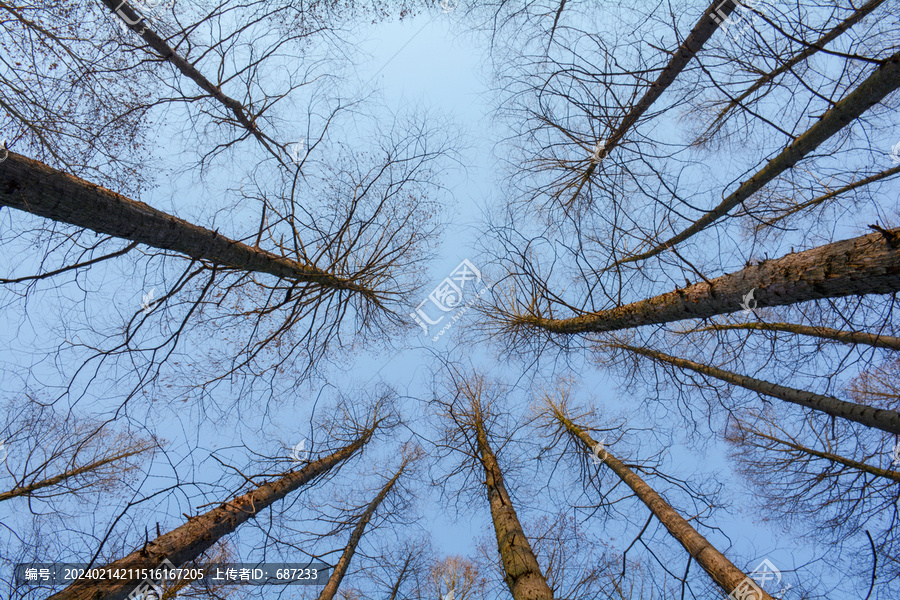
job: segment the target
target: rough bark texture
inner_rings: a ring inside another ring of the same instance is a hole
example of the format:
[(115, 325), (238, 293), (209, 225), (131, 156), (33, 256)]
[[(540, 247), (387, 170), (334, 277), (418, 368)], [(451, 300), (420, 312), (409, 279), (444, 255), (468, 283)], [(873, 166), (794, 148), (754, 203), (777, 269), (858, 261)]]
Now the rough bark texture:
[(644, 94), (625, 116), (617, 128), (606, 140), (603, 146), (587, 168), (569, 204), (573, 203), (596, 169), (597, 164), (616, 147), (628, 131), (675, 80), (697, 53), (712, 36), (723, 21), (718, 16), (726, 18), (736, 9), (736, 3), (716, 0), (706, 9), (688, 36), (675, 52), (670, 60)]
[(873, 73), (849, 94), (820, 117), (815, 124), (748, 180), (742, 184), (721, 203), (698, 219), (683, 231), (649, 251), (624, 258), (616, 264), (623, 264), (647, 259), (663, 252), (708, 227), (732, 209), (745, 201), (828, 139), (900, 86), (900, 52), (884, 61)]
[[(739, 569), (698, 532), (654, 490), (621, 461), (606, 451), (602, 460), (623, 482), (627, 484), (691, 556), (710, 576), (726, 594), (731, 594), (739, 584), (748, 579), (747, 575)], [(562, 412), (554, 410), (555, 417), (565, 426), (569, 433), (580, 440), (588, 453), (592, 453), (597, 443), (584, 431), (572, 422)], [(759, 600), (773, 600), (763, 589)]]
[[(277, 480), (265, 483), (257, 488), (199, 516), (189, 518), (188, 522), (148, 543), (142, 548), (115, 562), (108, 564), (106, 568), (154, 568), (166, 559), (177, 567), (194, 559), (222, 538), (272, 504), (350, 457), (368, 442), (374, 430), (368, 430), (364, 435), (349, 445), (327, 456), (310, 463), (298, 472), (291, 472)], [(141, 580), (87, 580), (71, 585), (49, 598), (49, 600), (123, 600), (139, 584)]]
[(804, 453), (817, 457), (829, 460), (835, 463), (843, 465), (862, 472), (900, 482), (900, 472), (876, 467), (863, 462), (850, 459), (831, 453), (825, 452), (767, 435), (757, 431), (752, 431), (751, 434)]
[(854, 295), (895, 293), (900, 290), (900, 228), (829, 244), (775, 259), (681, 289), (620, 307), (567, 319), (548, 319), (535, 316), (521, 316), (514, 319), (512, 325), (528, 326), (562, 334), (573, 334), (611, 331), (694, 318), (703, 318), (740, 311), (744, 296), (752, 291), (759, 306), (783, 306), (805, 301)]
[(890, 336), (865, 332), (852, 332), (823, 327), (816, 327), (785, 323), (746, 322), (748, 323), (718, 324), (701, 328), (695, 331), (753, 330), (775, 331), (828, 339), (848, 344), (861, 344), (894, 350), (900, 350), (900, 337)]
[(367, 507), (354, 529), (347, 544), (330, 577), (319, 596), (319, 600), (333, 600), (339, 589), (340, 584), (348, 569), (352, 558), (368, 524), (379, 506), (399, 479), (405, 468), (404, 464)]
[(149, 448), (140, 448), (135, 450), (123, 453), (73, 469), (64, 472), (52, 477), (23, 486), (18, 486), (8, 491), (0, 493), (0, 501), (8, 500), (15, 497), (28, 496), (41, 489), (55, 485), (75, 476), (90, 472), (105, 465), (140, 453)]
[(823, 412), (829, 415), (846, 419), (891, 433), (900, 434), (900, 412), (852, 403), (833, 397), (796, 389), (753, 378), (685, 359), (674, 357), (655, 350), (630, 346), (623, 344), (610, 344), (610, 347), (620, 348), (661, 362), (697, 372), (758, 393)]
[(0, 206), (7, 206), (57, 221), (79, 226), (101, 233), (184, 254), (192, 258), (247, 271), (266, 273), (289, 280), (312, 283), (327, 287), (351, 290), (370, 296), (372, 292), (347, 279), (336, 276), (311, 265), (304, 265), (228, 238), (91, 183), (18, 154), (10, 153), (7, 160), (0, 163)]
[(476, 439), (485, 473), (487, 493), (499, 551), (505, 574), (505, 579), (514, 600), (552, 600), (553, 596), (525, 534), (505, 487), (498, 462), (489, 445), (481, 415), (477, 414), (475, 419)]

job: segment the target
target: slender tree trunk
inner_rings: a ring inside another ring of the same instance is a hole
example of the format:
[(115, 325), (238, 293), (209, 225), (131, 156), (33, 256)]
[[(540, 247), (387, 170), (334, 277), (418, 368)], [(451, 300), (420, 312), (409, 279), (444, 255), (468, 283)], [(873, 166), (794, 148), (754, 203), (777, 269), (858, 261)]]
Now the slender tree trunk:
[(655, 350), (613, 343), (609, 347), (619, 348), (650, 358), (658, 362), (694, 371), (752, 391), (852, 421), (895, 434), (900, 434), (900, 412), (847, 402), (834, 397), (791, 388), (684, 359), (671, 356)]
[(149, 446), (140, 448), (97, 461), (84, 466), (68, 470), (55, 476), (26, 485), (17, 486), (8, 491), (0, 493), (0, 502), (16, 497), (25, 496), (29, 496), (38, 490), (58, 484), (68, 479), (94, 470), (108, 464), (143, 452), (149, 448)]
[(404, 471), (408, 463), (404, 461), (397, 473), (390, 479), (368, 506), (354, 528), (349, 540), (328, 581), (319, 596), (319, 600), (333, 600), (337, 593), (341, 582), (346, 574), (352, 558), (369, 522), (380, 505), (394, 486)]
[(329, 288), (350, 290), (372, 297), (373, 292), (349, 280), (322, 270), (312, 265), (305, 265), (228, 238), (91, 183), (18, 154), (9, 153), (8, 159), (0, 163), (0, 206), (7, 206), (47, 218), (158, 248), (182, 253), (192, 258), (246, 271), (266, 273), (288, 280), (310, 283)]
[(717, 278), (623, 306), (567, 319), (549, 319), (532, 315), (512, 316), (510, 327), (533, 327), (560, 334), (573, 334), (614, 331), (647, 325), (667, 323), (685, 319), (702, 318), (739, 311), (745, 296), (752, 291), (760, 306), (783, 306), (811, 300), (857, 295), (894, 293), (900, 290), (900, 228), (833, 243), (768, 261)]
[(708, 331), (743, 330), (758, 330), (784, 332), (833, 340), (847, 344), (861, 344), (894, 350), (900, 350), (900, 337), (890, 336), (865, 332), (851, 332), (822, 327), (817, 327), (785, 323), (746, 322), (748, 323), (716, 324), (684, 333)]
[(146, 23), (128, 3), (123, 0), (100, 0), (105, 5), (133, 31), (142, 38), (161, 57), (173, 65), (185, 76), (192, 80), (202, 89), (231, 111), (240, 125), (248, 131), (272, 154), (284, 165), (284, 161), (272, 147), (276, 142), (261, 132), (255, 122), (255, 117), (248, 115), (244, 105), (223, 93), (220, 88), (207, 79), (198, 69), (177, 53)]
[(876, 467), (863, 462), (850, 459), (831, 453), (821, 451), (771, 436), (755, 430), (747, 430), (742, 428), (742, 430), (751, 434), (798, 451), (820, 458), (826, 459), (837, 464), (843, 465), (862, 472), (900, 482), (900, 472)]
[(821, 50), (827, 45), (864, 18), (882, 4), (886, 0), (870, 0), (814, 43), (808, 46), (778, 67), (761, 77), (739, 96), (731, 100), (719, 113), (702, 137), (708, 139), (727, 115), (733, 110), (739, 106), (750, 96), (755, 92)]
[[(732, 563), (682, 517), (655, 491), (621, 461), (606, 451), (601, 459), (623, 482), (627, 484), (691, 556), (727, 594), (731, 594), (741, 583), (749, 579), (746, 574)], [(551, 405), (555, 418), (565, 427), (569, 434), (580, 440), (588, 453), (592, 453), (597, 444), (586, 432), (569, 420), (559, 407)], [(759, 600), (773, 600), (763, 589)]]
[(729, 15), (736, 9), (736, 2), (722, 2), (722, 0), (715, 0), (705, 11), (685, 40), (674, 53), (668, 64), (663, 68), (656, 80), (652, 83), (641, 98), (624, 117), (616, 130), (612, 132), (592, 159), (568, 205), (572, 205), (586, 183), (591, 177), (600, 161), (607, 156), (622, 140), (628, 131), (676, 79)]
[(474, 423), (477, 443), (486, 477), (485, 481), (492, 519), (507, 584), (514, 600), (552, 600), (553, 596), (522, 527), (504, 484), (499, 464), (489, 445), (482, 417), (480, 411), (476, 410)]
[[(276, 480), (268, 482), (201, 515), (189, 518), (188, 522), (148, 543), (142, 548), (121, 559), (107, 565), (106, 569), (150, 568), (168, 560), (177, 567), (196, 558), (220, 539), (236, 530), (241, 524), (252, 518), (271, 505), (349, 458), (368, 442), (374, 430), (369, 428), (359, 439), (331, 454), (310, 463), (299, 471), (289, 473)], [(123, 600), (141, 581), (111, 580), (76, 582), (52, 596), (48, 600)]]
[(892, 92), (900, 87), (900, 51), (886, 60), (865, 80), (849, 94), (821, 116), (815, 124), (748, 180), (742, 184), (721, 203), (698, 219), (685, 230), (648, 251), (621, 259), (616, 265), (644, 260), (659, 254), (705, 229), (759, 191), (767, 184), (787, 170), (793, 167), (796, 163)]
[(408, 553), (406, 557), (400, 572), (392, 588), (388, 600), (396, 600), (399, 593), (399, 590), (406, 576), (407, 571), (413, 558), (412, 553)]

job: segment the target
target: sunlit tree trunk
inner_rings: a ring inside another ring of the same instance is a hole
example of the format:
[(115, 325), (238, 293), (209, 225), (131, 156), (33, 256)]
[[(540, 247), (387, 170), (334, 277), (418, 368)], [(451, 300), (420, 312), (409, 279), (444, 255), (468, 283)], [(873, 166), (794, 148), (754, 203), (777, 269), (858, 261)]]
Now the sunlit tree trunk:
[[(653, 489), (621, 461), (606, 450), (599, 455), (604, 464), (612, 470), (623, 482), (627, 484), (689, 554), (710, 576), (726, 594), (731, 594), (740, 584), (748, 579), (747, 575), (732, 563), (695, 529)], [(598, 444), (583, 429), (571, 421), (561, 407), (551, 402), (550, 406), (554, 417), (566, 430), (569, 434), (581, 441), (586, 451), (595, 456), (594, 449)], [(772, 600), (771, 596), (762, 589), (758, 600)]]
[(192, 258), (246, 271), (266, 273), (289, 280), (354, 291), (369, 296), (371, 291), (351, 281), (322, 270), (312, 265), (305, 265), (223, 236), (81, 179), (20, 155), (10, 153), (8, 159), (0, 164), (0, 206), (7, 206), (43, 217), (158, 248), (182, 253)]
[(390, 492), (407, 467), (410, 458), (407, 458), (393, 477), (384, 485), (375, 498), (371, 501), (355, 526), (348, 542), (330, 577), (319, 596), (319, 600), (333, 600), (338, 592), (341, 582), (346, 574), (356, 550), (368, 524), (381, 504)]
[(900, 227), (825, 245), (798, 253), (794, 253), (661, 295), (618, 307), (567, 319), (550, 319), (535, 315), (510, 315), (507, 327), (542, 329), (552, 333), (569, 334), (612, 331), (695, 318), (704, 318), (740, 311), (745, 297), (752, 291), (759, 306), (784, 306), (817, 299), (870, 294), (888, 294), (900, 291)]
[[(107, 569), (149, 568), (162, 564), (166, 559), (177, 567), (196, 558), (220, 539), (236, 530), (239, 526), (276, 502), (349, 458), (363, 447), (370, 439), (375, 427), (367, 430), (355, 441), (331, 454), (314, 461), (298, 471), (292, 471), (276, 480), (265, 483), (245, 494), (236, 497), (201, 515), (189, 518), (187, 523), (149, 542), (142, 548), (117, 561), (106, 565)], [(49, 598), (51, 600), (123, 600), (141, 581), (111, 580), (88, 581), (75, 583)]]
[(697, 372), (755, 392), (819, 411), (891, 433), (900, 434), (900, 412), (849, 402), (833, 397), (796, 389), (742, 375), (707, 365), (665, 354), (656, 350), (613, 343), (610, 347), (618, 348), (650, 358), (658, 362)]
[(624, 258), (615, 264), (622, 264), (643, 260), (657, 255), (705, 229), (756, 193), (815, 149), (892, 92), (900, 87), (900, 52), (887, 59), (865, 80), (849, 94), (825, 113), (810, 129), (797, 138), (763, 168), (742, 184), (719, 204), (677, 235), (647, 251)]
[(485, 474), (485, 481), (491, 514), (506, 581), (514, 600), (552, 600), (553, 596), (522, 527), (505, 486), (499, 464), (489, 445), (482, 415), (479, 406), (479, 401), (476, 397), (473, 401), (474, 411), (474, 425), (477, 447)]

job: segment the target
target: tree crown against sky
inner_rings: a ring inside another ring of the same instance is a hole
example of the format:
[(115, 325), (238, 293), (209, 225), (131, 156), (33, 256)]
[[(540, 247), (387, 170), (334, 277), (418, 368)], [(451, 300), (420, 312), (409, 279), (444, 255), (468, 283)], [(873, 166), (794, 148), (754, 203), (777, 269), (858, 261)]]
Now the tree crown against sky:
[[(105, 565), (256, 561), (321, 562), (331, 569), (323, 587), (214, 587), (186, 580), (165, 588), (164, 597), (434, 598), (720, 598), (758, 587), (757, 598), (890, 597), (900, 575), (897, 517), (900, 472), (896, 294), (900, 288), (900, 224), (898, 218), (900, 43), (897, 0), (779, 3), (760, 0), (623, 3), (584, 0), (393, 2), (214, 1), (0, 3), (0, 137), (7, 138), (0, 165), (0, 291), (5, 346), (0, 379), (8, 408), (3, 430), (1, 594), (24, 599), (48, 594), (11, 581), (13, 562), (66, 561)], [(56, 586), (54, 598), (122, 598), (135, 583)], [(448, 85), (434, 108), (406, 93), (423, 80)], [(361, 55), (367, 36), (383, 36), (373, 61)]]

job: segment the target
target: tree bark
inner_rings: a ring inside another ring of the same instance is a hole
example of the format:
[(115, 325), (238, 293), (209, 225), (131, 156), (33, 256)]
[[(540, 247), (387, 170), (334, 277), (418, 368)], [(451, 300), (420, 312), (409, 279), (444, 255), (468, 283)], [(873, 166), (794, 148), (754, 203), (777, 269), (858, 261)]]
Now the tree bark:
[(572, 205), (586, 183), (591, 177), (600, 161), (607, 156), (619, 143), (628, 131), (677, 78), (692, 59), (717, 30), (722, 22), (736, 9), (738, 3), (715, 0), (705, 11), (685, 40), (674, 53), (668, 64), (664, 67), (657, 78), (649, 87), (641, 98), (626, 114), (617, 128), (606, 140), (604, 145), (592, 159), (568, 205)]
[[(299, 471), (292, 471), (277, 480), (265, 483), (253, 490), (224, 503), (220, 506), (196, 517), (190, 517), (188, 522), (148, 543), (142, 548), (121, 559), (107, 565), (106, 569), (151, 568), (167, 560), (177, 567), (196, 558), (220, 539), (236, 530), (239, 526), (282, 498), (349, 458), (369, 441), (374, 431), (374, 426), (352, 443), (327, 456), (310, 463)], [(123, 600), (141, 581), (113, 580), (88, 580), (72, 584), (47, 600)]]
[(476, 410), (474, 425), (477, 445), (485, 472), (487, 493), (499, 551), (505, 575), (505, 579), (514, 600), (552, 600), (553, 596), (522, 527), (504, 484), (499, 464), (489, 445), (481, 413)]
[(123, 453), (88, 464), (81, 467), (74, 468), (49, 478), (26, 485), (17, 486), (10, 490), (0, 493), (0, 502), (16, 497), (25, 496), (29, 496), (38, 490), (58, 484), (68, 479), (94, 470), (105, 465), (143, 452), (150, 447), (144, 447), (138, 449)]
[(337, 593), (341, 582), (346, 574), (352, 558), (369, 522), (380, 505), (394, 486), (406, 468), (407, 463), (405, 461), (398, 471), (380, 491), (376, 498), (372, 500), (357, 523), (341, 556), (334, 568), (332, 574), (319, 596), (319, 600), (333, 600)]
[[(632, 489), (639, 498), (699, 565), (704, 569), (726, 594), (730, 594), (749, 577), (732, 563), (695, 529), (653, 489), (621, 461), (606, 451), (601, 460), (627, 485)], [(586, 432), (572, 422), (559, 407), (553, 406), (554, 417), (565, 427), (569, 434), (580, 440), (588, 453), (592, 454), (597, 444)], [(759, 600), (772, 600), (771, 596), (761, 589)]]
[(782, 306), (817, 299), (869, 294), (888, 294), (900, 291), (900, 228), (833, 243), (768, 261), (720, 277), (627, 305), (567, 319), (548, 319), (533, 315), (512, 316), (510, 327), (532, 327), (560, 334), (575, 334), (612, 331), (695, 318), (704, 318), (739, 311), (745, 295), (753, 290), (760, 306)]
[(900, 51), (886, 60), (865, 80), (843, 99), (822, 115), (815, 124), (748, 180), (742, 184), (721, 203), (698, 219), (679, 234), (645, 252), (627, 257), (617, 261), (616, 265), (644, 260), (659, 254), (705, 229), (749, 198), (824, 142), (900, 86)]
[(687, 332), (688, 333), (707, 331), (744, 330), (755, 330), (785, 332), (795, 334), (833, 340), (847, 344), (861, 344), (894, 350), (900, 350), (900, 337), (890, 336), (865, 332), (852, 332), (823, 327), (817, 327), (785, 323), (746, 322), (748, 323), (716, 324)]
[(900, 415), (897, 411), (877, 408), (845, 401), (833, 397), (796, 389), (753, 378), (685, 359), (674, 357), (655, 350), (613, 343), (609, 347), (619, 348), (650, 358), (658, 362), (694, 371), (752, 391), (852, 421), (895, 434), (900, 434)]
[(178, 218), (126, 197), (18, 154), (9, 153), (8, 159), (0, 164), (0, 206), (7, 206), (57, 221), (71, 224), (105, 234), (133, 241), (164, 250), (179, 252), (192, 258), (246, 271), (266, 273), (288, 280), (308, 283), (328, 288), (350, 290), (372, 298), (374, 292), (348, 279), (340, 277), (311, 265), (302, 264), (226, 237)]

